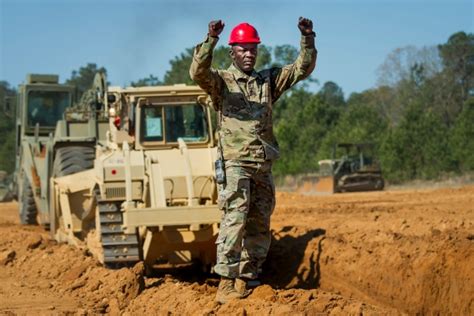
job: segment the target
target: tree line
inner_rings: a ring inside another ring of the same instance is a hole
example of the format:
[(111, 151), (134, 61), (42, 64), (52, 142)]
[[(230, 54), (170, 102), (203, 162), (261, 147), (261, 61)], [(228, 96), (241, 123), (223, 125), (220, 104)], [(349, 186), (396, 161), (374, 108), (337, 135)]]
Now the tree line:
[[(274, 165), (274, 173), (278, 176), (317, 172), (319, 160), (331, 158), (334, 143), (373, 143), (385, 177), (391, 183), (415, 179), (435, 179), (445, 174), (457, 174), (474, 171), (474, 33), (458, 32), (450, 36), (446, 42), (436, 46), (419, 48), (408, 46), (394, 50), (379, 67), (377, 86), (351, 95), (345, 98), (342, 88), (334, 82), (325, 82), (318, 91), (314, 91), (313, 84), (301, 83), (285, 94), (274, 106), (274, 129), (281, 148), (281, 157)], [(130, 86), (142, 86), (180, 83), (193, 84), (188, 74), (192, 58), (193, 48), (188, 48), (170, 61), (170, 68), (161, 79), (151, 73), (148, 77), (130, 82)], [(271, 47), (260, 44), (256, 69), (288, 64), (296, 59), (298, 51), (294, 46), (286, 45)], [(12, 171), (14, 163), (12, 122), (3, 115), (0, 119), (0, 134), (7, 135), (0, 144), (0, 169)], [(107, 71), (94, 64), (89, 64), (73, 72), (66, 82), (77, 86), (80, 94), (88, 88), (96, 71)], [(213, 67), (226, 69), (231, 63), (226, 46), (219, 46), (214, 50)], [(0, 81), (0, 96), (15, 94), (15, 90), (4, 81)], [(310, 78), (310, 82), (317, 82), (316, 78)]]

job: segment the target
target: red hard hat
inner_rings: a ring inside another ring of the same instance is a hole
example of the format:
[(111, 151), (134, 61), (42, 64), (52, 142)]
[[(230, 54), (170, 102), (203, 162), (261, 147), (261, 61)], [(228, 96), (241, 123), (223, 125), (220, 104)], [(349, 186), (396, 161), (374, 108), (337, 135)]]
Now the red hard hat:
[(255, 43), (259, 44), (260, 43), (260, 39), (257, 31), (253, 26), (248, 23), (240, 23), (232, 29), (231, 34), (230, 32), (229, 45), (231, 45), (241, 43)]

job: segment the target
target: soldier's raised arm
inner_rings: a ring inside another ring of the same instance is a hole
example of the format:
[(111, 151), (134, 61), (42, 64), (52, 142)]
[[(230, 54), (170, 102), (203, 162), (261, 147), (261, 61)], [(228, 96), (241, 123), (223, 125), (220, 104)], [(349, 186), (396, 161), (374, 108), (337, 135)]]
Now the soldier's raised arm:
[(218, 110), (220, 102), (220, 93), (222, 84), (222, 80), (218, 74), (217, 71), (211, 68), (213, 51), (218, 41), (220, 35), (224, 28), (225, 24), (220, 20), (210, 21), (208, 28), (208, 34), (204, 42), (197, 45), (194, 51), (193, 58), (189, 72), (191, 79), (210, 95), (215, 109)]
[(317, 56), (317, 51), (315, 47), (315, 34), (313, 30), (313, 24), (311, 20), (306, 18), (300, 17), (298, 23), (298, 27), (301, 33), (300, 51), (298, 57), (294, 63), (285, 66), (281, 68), (276, 68), (272, 70), (272, 77), (273, 93), (272, 98), (275, 102), (280, 97), (283, 92), (291, 87), (299, 81), (308, 77), (315, 68)]

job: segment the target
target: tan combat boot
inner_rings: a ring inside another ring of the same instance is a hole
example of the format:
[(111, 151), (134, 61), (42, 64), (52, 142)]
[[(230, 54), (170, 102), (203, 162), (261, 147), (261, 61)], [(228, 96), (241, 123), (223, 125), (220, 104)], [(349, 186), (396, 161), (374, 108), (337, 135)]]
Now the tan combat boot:
[(252, 291), (251, 289), (248, 289), (248, 283), (246, 279), (239, 278), (235, 279), (234, 287), (238, 294), (242, 297), (240, 298), (244, 298), (250, 295)]
[(221, 304), (224, 304), (231, 300), (238, 299), (242, 298), (240, 297), (242, 296), (238, 293), (234, 287), (234, 279), (222, 277), (221, 278), (216, 296), (216, 301)]

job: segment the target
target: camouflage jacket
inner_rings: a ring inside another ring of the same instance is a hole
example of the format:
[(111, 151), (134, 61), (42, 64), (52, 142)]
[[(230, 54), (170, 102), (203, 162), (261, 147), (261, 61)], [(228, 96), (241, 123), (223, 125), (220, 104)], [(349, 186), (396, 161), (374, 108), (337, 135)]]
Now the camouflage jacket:
[(232, 64), (227, 70), (216, 70), (211, 67), (213, 50), (217, 43), (218, 38), (208, 36), (205, 41), (196, 47), (190, 69), (190, 76), (197, 84), (211, 96), (214, 109), (219, 112), (219, 132), (220, 144), (225, 160), (235, 160), (261, 162), (268, 160), (273, 160), (279, 158), (279, 147), (273, 133), (272, 118), (272, 111), (273, 103), (288, 89), (301, 80), (309, 76), (315, 67), (317, 52), (314, 45), (314, 34), (301, 37), (301, 51), (295, 62), (281, 68), (277, 67), (263, 70), (258, 72), (254, 71), (250, 76), (244, 73)]

